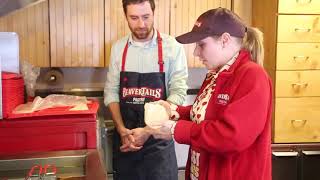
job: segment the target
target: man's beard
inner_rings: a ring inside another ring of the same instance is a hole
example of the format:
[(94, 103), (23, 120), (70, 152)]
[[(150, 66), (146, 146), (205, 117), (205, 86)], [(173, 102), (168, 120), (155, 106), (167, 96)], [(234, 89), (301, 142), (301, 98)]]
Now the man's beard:
[(132, 29), (134, 28), (129, 27), (135, 38), (139, 40), (144, 40), (148, 38), (151, 33), (153, 33), (153, 23), (148, 30), (148, 27), (144, 28), (138, 28)]

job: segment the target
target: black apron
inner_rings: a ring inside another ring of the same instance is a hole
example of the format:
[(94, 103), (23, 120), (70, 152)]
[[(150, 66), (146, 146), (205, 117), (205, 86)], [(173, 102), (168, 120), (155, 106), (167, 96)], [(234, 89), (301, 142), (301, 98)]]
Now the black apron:
[[(136, 152), (120, 152), (121, 140), (119, 135), (115, 130), (113, 141), (113, 160), (114, 180), (177, 180), (178, 178), (177, 162), (174, 147), (174, 141), (160, 140), (155, 139), (151, 136), (145, 143), (142, 149)], [(160, 100), (166, 100), (166, 95), (165, 74), (163, 69), (162, 44), (162, 40), (158, 31), (157, 30), (158, 54), (159, 72), (146, 73), (130, 72), (125, 72), (125, 65), (128, 47), (128, 41), (123, 52), (122, 61), (122, 68), (120, 74), (120, 89), (119, 93), (120, 101), (120, 108), (123, 121), (126, 128), (131, 129), (141, 127), (145, 127), (144, 114), (144, 103)]]

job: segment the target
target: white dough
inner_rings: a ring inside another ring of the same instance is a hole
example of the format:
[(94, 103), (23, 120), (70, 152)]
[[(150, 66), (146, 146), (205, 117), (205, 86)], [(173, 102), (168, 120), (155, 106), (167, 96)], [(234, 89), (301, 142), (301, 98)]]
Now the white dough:
[(165, 108), (161, 105), (157, 103), (147, 103), (144, 105), (145, 115), (145, 121), (146, 125), (152, 128), (158, 128), (162, 126), (165, 122), (169, 120), (169, 116)]

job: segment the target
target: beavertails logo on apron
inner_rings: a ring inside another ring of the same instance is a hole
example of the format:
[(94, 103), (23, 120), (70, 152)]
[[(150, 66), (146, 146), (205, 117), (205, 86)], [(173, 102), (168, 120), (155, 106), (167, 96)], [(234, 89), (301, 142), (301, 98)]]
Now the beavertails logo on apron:
[(157, 88), (155, 89), (143, 87), (144, 88), (123, 88), (122, 94), (122, 98), (131, 97), (141, 97), (145, 98), (146, 97), (154, 99), (158, 99), (160, 98), (162, 93), (162, 89), (161, 88)]

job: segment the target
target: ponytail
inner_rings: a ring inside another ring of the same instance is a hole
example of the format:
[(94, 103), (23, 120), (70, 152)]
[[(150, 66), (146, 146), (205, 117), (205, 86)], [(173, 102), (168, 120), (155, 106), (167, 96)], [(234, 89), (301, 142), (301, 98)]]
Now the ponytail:
[(249, 51), (251, 55), (252, 60), (258, 64), (262, 66), (263, 66), (264, 56), (263, 38), (263, 34), (258, 28), (248, 27), (247, 26), (247, 31), (245, 37), (243, 38), (243, 42), (242, 44), (243, 48)]

